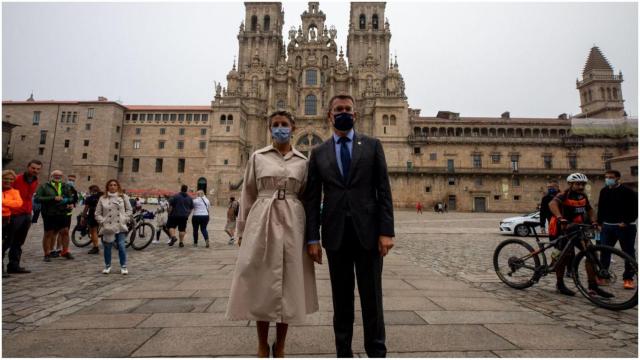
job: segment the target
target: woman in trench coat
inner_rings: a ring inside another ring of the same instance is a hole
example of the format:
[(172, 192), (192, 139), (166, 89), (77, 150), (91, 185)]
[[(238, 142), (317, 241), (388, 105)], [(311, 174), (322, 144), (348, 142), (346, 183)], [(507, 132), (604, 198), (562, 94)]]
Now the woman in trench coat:
[[(231, 320), (251, 320), (257, 322), (258, 344), (258, 357), (268, 357), (271, 350), (273, 357), (283, 357), (288, 324), (298, 324), (304, 322), (306, 315), (318, 311), (318, 302), (313, 261), (307, 254), (305, 240), (305, 212), (299, 197), (306, 183), (307, 171), (307, 158), (291, 146), (291, 134), (295, 129), (295, 123), (291, 114), (285, 111), (279, 111), (269, 115), (269, 128), (272, 134), (273, 144), (253, 153), (248, 162), (244, 176), (236, 233), (240, 248), (231, 287), (226, 317)], [(270, 347), (267, 341), (270, 322), (276, 322), (277, 335), (275, 343)]]

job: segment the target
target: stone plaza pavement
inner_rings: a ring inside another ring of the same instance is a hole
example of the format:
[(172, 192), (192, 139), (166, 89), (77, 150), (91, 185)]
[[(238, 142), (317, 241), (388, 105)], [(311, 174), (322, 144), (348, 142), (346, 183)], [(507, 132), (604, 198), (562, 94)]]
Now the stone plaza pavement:
[[(167, 247), (164, 234), (161, 244), (153, 244), (143, 251), (128, 250), (130, 275), (121, 276), (114, 252), (112, 275), (102, 275), (102, 256), (88, 255), (85, 249), (73, 249), (77, 260), (54, 259), (51, 263), (42, 263), (40, 246), (42, 223), (33, 226), (25, 251), (25, 265), (34, 273), (3, 279), (2, 291), (3, 325), (2, 356), (7, 357), (75, 357), (254, 356), (257, 349), (255, 324), (245, 321), (228, 321), (223, 319), (238, 247), (226, 245), (221, 208), (216, 208), (214, 221), (208, 226), (213, 239), (212, 248), (194, 247), (188, 234), (185, 248)], [(528, 291), (512, 290), (497, 282), (491, 271), (491, 252), (504, 237), (497, 232), (497, 224), (504, 214), (418, 214), (400, 210), (396, 214), (396, 247), (385, 260), (383, 284), (388, 356), (399, 357), (637, 357), (637, 309), (615, 312), (596, 308), (582, 297), (570, 298), (562, 297), (552, 290), (553, 279), (546, 279)], [(289, 357), (334, 357), (331, 294), (325, 253), (323, 265), (316, 267), (321, 312), (310, 315), (306, 324), (290, 327), (286, 351)], [(361, 321), (357, 312), (353, 348), (357, 356), (364, 356)]]

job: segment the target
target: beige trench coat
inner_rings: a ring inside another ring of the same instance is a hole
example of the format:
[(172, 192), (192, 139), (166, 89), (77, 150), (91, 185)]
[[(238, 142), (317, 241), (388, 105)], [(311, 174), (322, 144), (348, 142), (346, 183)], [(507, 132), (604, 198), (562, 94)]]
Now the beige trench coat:
[(243, 237), (234, 273), (227, 310), (227, 318), (231, 320), (245, 320), (279, 322), (290, 324), (304, 323), (306, 314), (318, 311), (318, 302), (315, 278), (314, 264), (307, 253), (305, 239), (305, 212), (299, 197), (306, 183), (307, 169), (307, 157), (294, 149), (283, 157), (272, 145), (252, 153), (245, 172), (236, 232), (236, 237)]

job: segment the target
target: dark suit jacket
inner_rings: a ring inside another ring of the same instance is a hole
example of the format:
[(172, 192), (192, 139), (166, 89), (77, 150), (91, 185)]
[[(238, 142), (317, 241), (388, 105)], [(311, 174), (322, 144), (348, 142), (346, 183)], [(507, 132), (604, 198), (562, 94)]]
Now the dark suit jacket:
[[(307, 184), (303, 197), (305, 202), (306, 218), (306, 240), (321, 240), (323, 246), (328, 250), (334, 251), (340, 249), (347, 212), (351, 214), (358, 238), (364, 249), (377, 249), (379, 235), (394, 236), (393, 206), (386, 162), (382, 146), (379, 140), (356, 132), (354, 139), (349, 176), (345, 183), (338, 167), (333, 136), (328, 140), (313, 149), (310, 156)], [(320, 215), (320, 206), (321, 198), (323, 205)], [(320, 238), (320, 228), (322, 224), (322, 235)]]

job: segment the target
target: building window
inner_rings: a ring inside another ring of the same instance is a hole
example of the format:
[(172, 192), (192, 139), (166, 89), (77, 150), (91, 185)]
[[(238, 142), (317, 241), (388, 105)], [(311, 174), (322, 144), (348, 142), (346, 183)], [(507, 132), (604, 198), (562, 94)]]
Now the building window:
[(193, 117), (193, 114), (189, 113), (190, 114), (186, 114), (186, 120), (189, 122), (191, 122)]
[(431, 191), (431, 186), (426, 186), (425, 188), (425, 192), (428, 193), (432, 192)]
[(47, 130), (41, 130), (40, 133), (40, 142), (38, 142), (42, 145), (46, 144), (47, 134)]
[(481, 168), (482, 166), (482, 160), (481, 155), (478, 154), (474, 154), (473, 157), (473, 167), (476, 168)]
[(226, 125), (226, 115), (221, 115), (220, 118), (220, 125)]
[(483, 181), (482, 177), (476, 177), (474, 180), (475, 185), (477, 186), (481, 186), (483, 185)]
[(68, 139), (64, 141), (64, 148), (69, 148), (70, 144), (70, 139), (69, 141)]
[(279, 110), (284, 110), (285, 108), (285, 101), (281, 99), (277, 101), (276, 108)]
[(455, 177), (449, 177), (448, 180), (448, 185), (452, 186), (455, 185)]
[(141, 128), (135, 128), (135, 135), (141, 135)]
[(265, 31), (269, 31), (270, 29), (270, 17), (269, 15), (265, 15), (263, 19), (263, 30)]
[(372, 17), (372, 27), (374, 30), (378, 30), (379, 28), (378, 15), (376, 14), (375, 13)]
[(419, 147), (414, 147), (414, 154), (421, 154), (421, 148)]
[(317, 114), (316, 105), (316, 96), (312, 94), (306, 96), (305, 101), (305, 115), (315, 115)]
[(175, 122), (177, 117), (177, 114), (170, 114), (170, 121)]
[(146, 119), (146, 114), (139, 114), (139, 117), (140, 121), (145, 121)]
[(26, 135), (21, 135), (21, 141), (24, 141), (26, 139)]
[(120, 131), (120, 126), (116, 126), (116, 133), (119, 133)]
[(202, 120), (203, 122), (207, 122), (208, 120), (208, 114), (202, 114)]
[(500, 195), (494, 195), (494, 200), (498, 201), (502, 198), (501, 197)]
[(178, 170), (177, 168), (178, 173), (184, 173), (185, 169), (185, 159), (183, 158), (179, 158), (178, 161)]
[(577, 169), (578, 165), (577, 164), (577, 156), (575, 155), (569, 155), (568, 159), (569, 161), (569, 167), (572, 171), (573, 170)]
[(118, 155), (114, 155), (113, 159), (114, 161), (118, 161)]
[(179, 114), (178, 117), (178, 121), (180, 121), (180, 122), (184, 121), (184, 114)]
[(515, 187), (519, 187), (520, 185), (520, 179), (517, 177), (513, 177), (512, 180), (512, 186)]
[(501, 160), (501, 155), (499, 154), (493, 154), (491, 155), (492, 163), (495, 164), (499, 164)]
[(158, 143), (158, 148), (160, 149), (164, 149), (165, 147), (165, 142), (164, 140), (160, 140)]
[(317, 85), (317, 70), (313, 69), (309, 69), (307, 70), (306, 71), (306, 84), (314, 86)]
[(39, 147), (38, 152), (39, 155), (43, 155), (44, 153), (44, 147)]
[(520, 196), (518, 195), (516, 195), (513, 197), (514, 201), (519, 201), (520, 200)]
[(114, 143), (115, 149), (119, 149), (119, 142), (116, 142)]
[(630, 169), (630, 174), (633, 176), (638, 176), (638, 166), (631, 166)]
[(193, 114), (193, 117), (194, 121), (199, 121), (200, 119), (200, 114)]
[(181, 150), (184, 149), (184, 142), (183, 140), (179, 140), (178, 142), (177, 140), (177, 149)]
[(166, 128), (160, 128), (160, 135), (165, 135), (166, 132)]
[(82, 159), (87, 159), (88, 158), (88, 154), (87, 153), (83, 153), (82, 155)]
[(454, 160), (452, 159), (448, 159), (447, 162), (447, 168), (448, 172), (453, 172), (455, 171), (454, 164)]
[(224, 165), (228, 165), (228, 159), (224, 159)]
[(61, 112), (60, 122), (61, 121), (63, 123), (65, 122), (66, 112)]
[(88, 119), (92, 119), (95, 115), (95, 109), (93, 108), (89, 108), (88, 110), (87, 117)]
[(165, 121), (165, 122), (169, 120), (169, 114), (162, 114), (162, 120)]
[(391, 126), (395, 126), (396, 124), (396, 117), (395, 115), (391, 115), (390, 118), (390, 124)]
[(124, 166), (124, 159), (122, 158), (119, 159), (118, 168), (118, 172), (123, 172)]
[(382, 119), (383, 121), (383, 125), (390, 125), (389, 120), (389, 119), (388, 115), (383, 115)]
[(91, 131), (91, 125), (92, 124), (89, 123), (85, 124), (85, 130), (89, 131), (90, 129)]
[(231, 114), (230, 113), (227, 117), (227, 123), (225, 124), (229, 125), (233, 125), (233, 115)]
[(162, 170), (163, 166), (163, 159), (159, 158), (158, 157), (155, 161), (155, 171), (156, 173), (160, 173), (164, 170)]
[(179, 135), (185, 135), (185, 128), (179, 128)]
[(430, 153), (430, 160), (437, 160), (437, 153)]
[(140, 115), (136, 114), (132, 114), (132, 119), (133, 121), (137, 121), (138, 120), (138, 116)]
[(39, 111), (34, 111), (33, 116), (33, 120), (32, 124), (35, 125), (39, 125), (40, 123), (40, 116), (41, 112)]
[(132, 161), (132, 172), (137, 173), (139, 170), (139, 159), (137, 158), (133, 158)]
[(140, 149), (141, 143), (141, 141), (139, 140), (134, 140), (133, 144), (133, 148), (136, 149)]
[(87, 181), (90, 181), (91, 180), (91, 176), (87, 176)]
[(511, 170), (514, 171), (518, 171), (519, 165), (519, 155), (512, 155), (511, 158)]
[(199, 148), (202, 150), (206, 149), (206, 141), (200, 141), (199, 144)]
[(83, 142), (85, 147), (89, 146), (89, 140), (84, 140), (84, 142)]
[(201, 136), (205, 136), (207, 132), (207, 129), (205, 128), (201, 128), (200, 130), (200, 134)]
[(366, 18), (364, 14), (361, 14), (359, 18), (359, 28), (360, 30), (364, 30), (366, 27)]
[(226, 126), (226, 132), (230, 132), (230, 126)]
[(543, 156), (544, 164), (544, 168), (547, 169), (551, 169), (552, 167), (552, 156), (550, 155), (545, 155)]
[(77, 116), (78, 118), (77, 112), (73, 112), (73, 117), (72, 122), (75, 123), (77, 122)]
[(608, 171), (609, 170), (611, 170), (611, 165), (610, 160), (613, 156), (610, 154), (605, 153), (602, 158), (603, 158), (604, 164), (604, 169)]
[(125, 116), (125, 120), (131, 120), (131, 114), (126, 114)]

